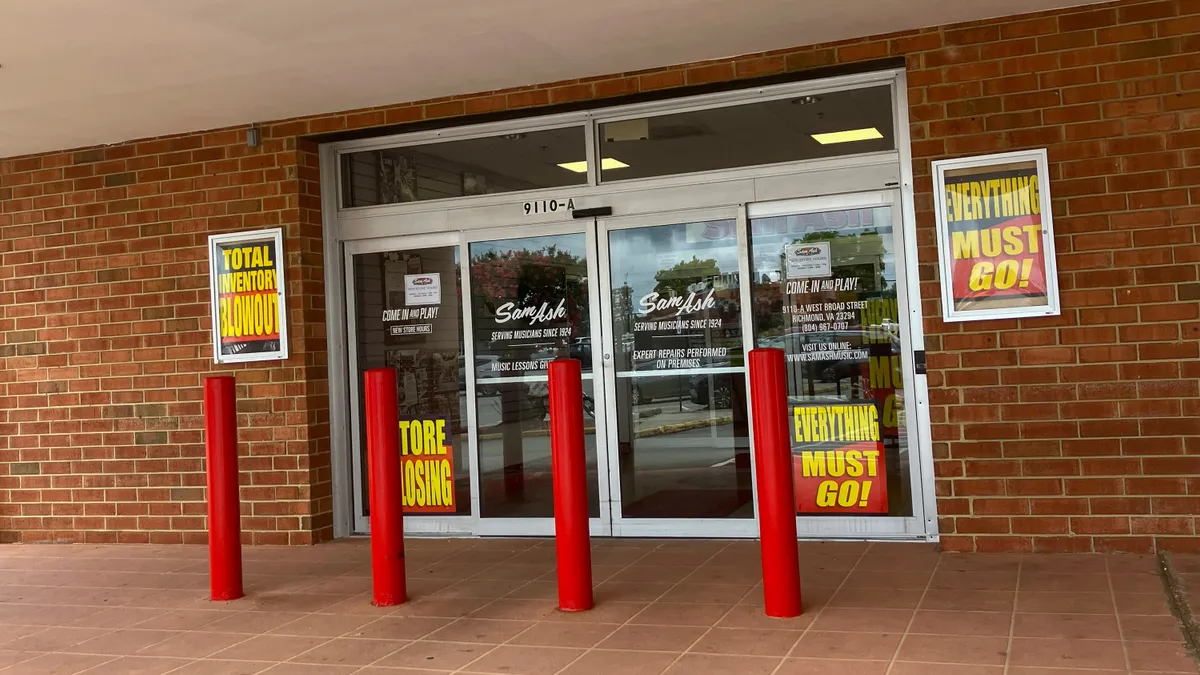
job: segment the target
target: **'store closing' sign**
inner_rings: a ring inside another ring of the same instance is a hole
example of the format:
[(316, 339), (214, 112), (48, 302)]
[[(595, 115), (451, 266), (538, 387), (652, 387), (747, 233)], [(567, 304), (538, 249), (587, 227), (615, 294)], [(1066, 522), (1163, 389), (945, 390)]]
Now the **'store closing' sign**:
[(454, 512), (456, 508), (454, 501), (454, 454), (448, 421), (444, 419), (399, 420), (399, 439), (403, 488), (402, 493), (402, 506), (405, 513), (427, 513)]
[(879, 514), (888, 512), (886, 478), (878, 412), (874, 404), (799, 406), (793, 409), (793, 455), (797, 512), (802, 513), (846, 513)]

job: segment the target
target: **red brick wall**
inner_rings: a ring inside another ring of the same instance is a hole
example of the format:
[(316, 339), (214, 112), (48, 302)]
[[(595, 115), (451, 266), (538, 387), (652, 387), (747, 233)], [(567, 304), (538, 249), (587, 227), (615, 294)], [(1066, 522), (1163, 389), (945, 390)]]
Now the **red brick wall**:
[[(281, 365), (237, 367), (243, 419), (246, 537), (259, 542), (306, 542), (328, 537), (331, 512), (319, 208), (315, 148), (300, 137), (331, 131), (607, 97), (901, 55), (907, 59), (920, 249), (940, 521), (945, 547), (957, 550), (1193, 550), (1200, 547), (1200, 304), (1200, 0), (1122, 2), (546, 85), (279, 122), (268, 126), (263, 148), (249, 150), (234, 130), (0, 161), (0, 359), (0, 538), (108, 541), (195, 541), (204, 535), (198, 383), (211, 366), (203, 246), (209, 233), (278, 224), (286, 227), (293, 358)], [(1049, 147), (1063, 312), (1061, 318), (944, 325), (940, 319), (929, 163), (931, 159), (1036, 147)]]
[(205, 522), (201, 378), (212, 370), (206, 251), (207, 235), (220, 231), (284, 226), (292, 357), (282, 364), (222, 368), (236, 373), (238, 385), (245, 539), (257, 543), (305, 543), (330, 534), (329, 440), (319, 210), (311, 196), (316, 148), (293, 139), (270, 139), (255, 150), (245, 147), (245, 132), (232, 130), (0, 161), (0, 361), (0, 541), (203, 542)]

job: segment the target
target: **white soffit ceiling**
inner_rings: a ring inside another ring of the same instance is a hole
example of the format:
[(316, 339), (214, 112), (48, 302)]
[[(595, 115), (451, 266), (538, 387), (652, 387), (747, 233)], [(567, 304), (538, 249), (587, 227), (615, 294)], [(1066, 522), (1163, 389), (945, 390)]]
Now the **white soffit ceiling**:
[(0, 157), (120, 142), (127, 140), (642, 69), (1088, 3), (1084, 0), (841, 0), (830, 2), (807, 0), (339, 0), (0, 0)]

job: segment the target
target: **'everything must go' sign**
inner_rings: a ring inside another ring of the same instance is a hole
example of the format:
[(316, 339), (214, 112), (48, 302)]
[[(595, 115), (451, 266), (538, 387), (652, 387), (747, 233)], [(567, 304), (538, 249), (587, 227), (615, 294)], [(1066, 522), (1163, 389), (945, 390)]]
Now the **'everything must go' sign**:
[(879, 410), (874, 403), (860, 404), (814, 405), (797, 406), (792, 409), (793, 472), (798, 513), (835, 513), (886, 514), (888, 510), (887, 486)]
[(288, 355), (282, 236), (282, 229), (210, 236), (209, 243), (210, 285), (213, 332), (214, 360), (218, 363), (242, 362), (286, 359)]
[(934, 162), (937, 226), (941, 267), (944, 320), (954, 321), (1058, 315), (1059, 305), (1045, 151), (1038, 151)]

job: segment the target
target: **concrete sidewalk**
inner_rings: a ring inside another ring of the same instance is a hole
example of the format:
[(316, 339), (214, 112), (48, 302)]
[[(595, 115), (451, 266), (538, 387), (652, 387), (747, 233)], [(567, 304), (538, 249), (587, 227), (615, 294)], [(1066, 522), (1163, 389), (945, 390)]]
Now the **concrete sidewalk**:
[(254, 673), (421, 675), (456, 673), (560, 675), (1067, 675), (1131, 673), (1196, 673), (1152, 557), (1121, 555), (941, 555), (928, 545), (836, 543), (800, 544), (806, 611), (798, 620), (764, 618), (756, 542), (596, 540), (593, 545), (598, 606), (591, 612), (569, 615), (556, 612), (553, 541), (534, 539), (462, 540), (409, 540), (408, 559), (410, 603), (394, 609), (370, 606), (369, 547), (362, 539), (305, 548), (246, 548), (247, 598), (229, 603), (207, 602), (207, 549), (197, 546), (0, 545), (0, 671), (1, 675), (99, 673), (246, 675)]

